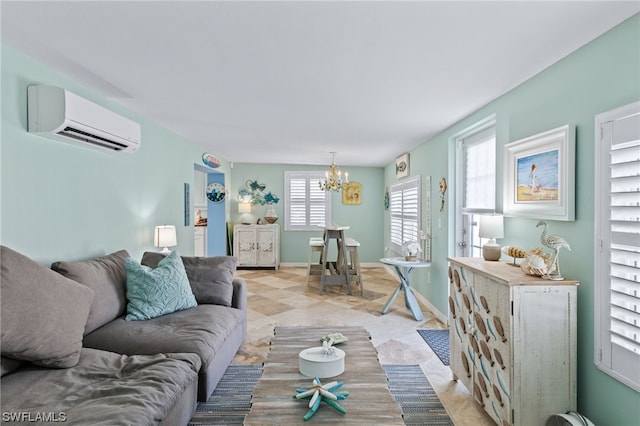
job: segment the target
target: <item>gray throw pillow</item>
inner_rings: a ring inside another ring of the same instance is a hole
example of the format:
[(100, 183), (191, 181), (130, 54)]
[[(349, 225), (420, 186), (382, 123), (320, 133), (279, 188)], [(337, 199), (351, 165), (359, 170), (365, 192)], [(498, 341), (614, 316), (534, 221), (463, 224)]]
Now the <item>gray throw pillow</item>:
[(105, 256), (74, 262), (59, 261), (52, 264), (51, 268), (64, 276), (91, 288), (95, 293), (95, 299), (92, 305), (85, 329), (85, 334), (90, 333), (105, 324), (125, 314), (127, 304), (125, 295), (126, 291), (126, 275), (124, 263), (126, 258), (130, 257), (126, 250), (121, 250)]
[(21, 254), (4, 246), (0, 246), (1, 282), (1, 346), (2, 356), (28, 361), (45, 367), (62, 368), (72, 367), (78, 363), (83, 339), (83, 333), (94, 295), (92, 290), (49, 269)]
[[(233, 277), (237, 261), (236, 257), (228, 256), (198, 257), (189, 257), (183, 256), (182, 259), (192, 290), (199, 304), (216, 304), (226, 306), (231, 306), (233, 294)], [(163, 254), (155, 252), (144, 252), (141, 263), (148, 266), (153, 267), (165, 256)]]

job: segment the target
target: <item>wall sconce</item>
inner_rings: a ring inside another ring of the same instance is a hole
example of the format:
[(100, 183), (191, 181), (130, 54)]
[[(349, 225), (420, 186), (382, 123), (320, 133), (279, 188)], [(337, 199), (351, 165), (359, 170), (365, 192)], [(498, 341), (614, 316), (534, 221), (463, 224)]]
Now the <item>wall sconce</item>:
[(169, 254), (171, 252), (168, 247), (177, 245), (177, 239), (176, 230), (175, 226), (171, 225), (164, 225), (160, 226), (156, 226), (154, 236), (154, 247), (163, 247), (161, 253), (165, 254)]
[(483, 245), (483, 256), (486, 261), (496, 261), (500, 259), (501, 255), (501, 247), (496, 243), (495, 239), (504, 237), (503, 215), (481, 215), (479, 222), (479, 238), (489, 238), (489, 242)]
[(252, 220), (252, 216), (250, 215), (252, 206), (252, 204), (248, 202), (240, 202), (238, 205), (238, 211), (241, 215), (240, 220), (241, 224), (251, 224)]

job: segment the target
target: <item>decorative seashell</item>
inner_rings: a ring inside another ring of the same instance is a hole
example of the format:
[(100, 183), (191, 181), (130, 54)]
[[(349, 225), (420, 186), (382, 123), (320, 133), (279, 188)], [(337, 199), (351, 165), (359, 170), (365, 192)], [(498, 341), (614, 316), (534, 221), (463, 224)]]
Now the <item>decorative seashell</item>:
[(522, 271), (528, 275), (541, 276), (547, 273), (548, 269), (546, 260), (541, 255), (537, 254), (529, 254), (525, 259), (520, 266)]
[(546, 263), (544, 259), (541, 256), (537, 255), (533, 255), (528, 258), (528, 261), (529, 265), (535, 268), (546, 268)]
[(515, 259), (516, 258), (524, 258), (526, 255), (526, 251), (523, 249), (518, 247), (510, 246), (503, 246), (501, 250), (503, 254), (504, 254)]

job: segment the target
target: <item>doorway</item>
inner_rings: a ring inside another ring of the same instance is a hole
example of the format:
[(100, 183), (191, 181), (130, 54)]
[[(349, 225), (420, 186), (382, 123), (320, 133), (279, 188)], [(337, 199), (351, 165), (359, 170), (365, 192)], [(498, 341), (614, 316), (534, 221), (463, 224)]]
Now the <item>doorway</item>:
[(225, 205), (227, 197), (210, 199), (207, 195), (208, 189), (215, 187), (220, 188), (225, 188), (225, 177), (224, 173), (213, 171), (209, 168), (195, 164), (194, 167), (192, 216), (194, 220), (194, 255), (204, 257), (227, 255), (227, 237)]

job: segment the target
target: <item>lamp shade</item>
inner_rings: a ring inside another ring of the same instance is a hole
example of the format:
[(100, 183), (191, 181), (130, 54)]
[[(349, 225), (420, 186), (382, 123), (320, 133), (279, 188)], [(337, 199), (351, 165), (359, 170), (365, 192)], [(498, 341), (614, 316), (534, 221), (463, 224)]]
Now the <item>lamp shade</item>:
[(251, 203), (245, 202), (240, 202), (238, 205), (238, 212), (241, 213), (250, 213), (251, 211)]
[(163, 247), (162, 252), (169, 252), (168, 247), (177, 245), (177, 241), (176, 230), (175, 226), (171, 225), (164, 225), (160, 226), (156, 226), (154, 236), (154, 246), (159, 247)]
[(479, 223), (479, 238), (504, 238), (504, 232), (503, 215), (481, 215)]

